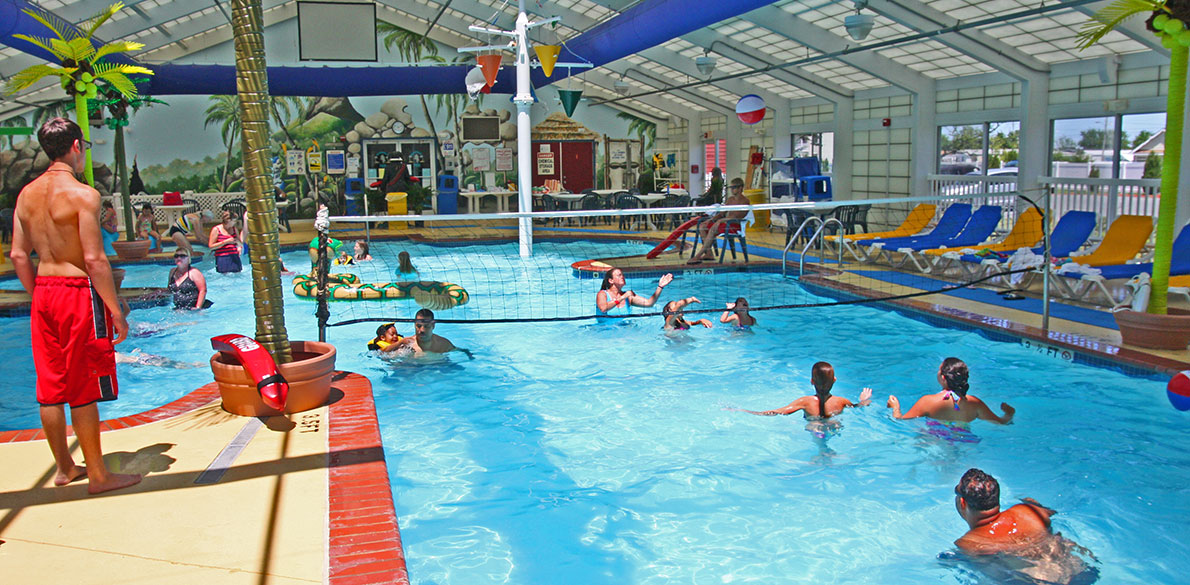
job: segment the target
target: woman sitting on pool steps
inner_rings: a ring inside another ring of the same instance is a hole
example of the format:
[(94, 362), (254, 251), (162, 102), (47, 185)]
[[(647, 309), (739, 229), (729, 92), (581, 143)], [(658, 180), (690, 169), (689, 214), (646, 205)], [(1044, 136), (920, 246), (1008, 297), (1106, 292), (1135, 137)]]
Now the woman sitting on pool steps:
[(889, 398), (886, 406), (893, 409), (893, 417), (897, 419), (908, 419), (920, 417), (926, 417), (941, 421), (968, 423), (978, 418), (1002, 424), (1011, 424), (1016, 409), (1002, 401), (1003, 416), (998, 416), (982, 401), (978, 398), (968, 395), (969, 387), (968, 381), (969, 371), (967, 365), (957, 357), (948, 357), (942, 362), (937, 375), (937, 379), (942, 388), (941, 392), (921, 397), (910, 410), (902, 415), (898, 399), (894, 395)]
[(862, 390), (858, 404), (853, 403), (847, 399), (830, 394), (836, 379), (832, 365), (826, 362), (821, 361), (813, 364), (811, 380), (816, 392), (815, 396), (804, 396), (797, 399), (785, 406), (777, 409), (762, 411), (743, 410), (749, 413), (763, 416), (786, 415), (801, 411), (807, 419), (812, 418), (825, 419), (841, 413), (846, 407), (857, 407), (869, 405), (873, 389), (866, 387)]

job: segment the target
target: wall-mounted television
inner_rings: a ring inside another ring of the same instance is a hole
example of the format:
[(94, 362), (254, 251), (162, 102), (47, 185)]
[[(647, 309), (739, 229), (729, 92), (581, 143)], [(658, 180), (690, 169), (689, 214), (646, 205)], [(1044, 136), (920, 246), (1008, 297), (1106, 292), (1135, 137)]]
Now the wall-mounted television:
[(463, 116), (461, 120), (461, 133), (460, 140), (463, 142), (495, 142), (500, 140), (500, 121), (498, 116)]

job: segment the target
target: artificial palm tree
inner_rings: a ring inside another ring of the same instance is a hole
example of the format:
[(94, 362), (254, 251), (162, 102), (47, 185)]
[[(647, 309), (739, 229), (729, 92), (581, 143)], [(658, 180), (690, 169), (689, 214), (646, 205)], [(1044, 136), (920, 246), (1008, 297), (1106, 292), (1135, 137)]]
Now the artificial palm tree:
[(1095, 14), (1079, 34), (1080, 48), (1084, 49), (1093, 45), (1124, 21), (1138, 14), (1147, 14), (1146, 27), (1160, 37), (1163, 46), (1170, 50), (1171, 56), (1166, 116), (1165, 159), (1169, 163), (1162, 166), (1161, 196), (1157, 224), (1148, 312), (1154, 314), (1166, 314), (1169, 275), (1180, 172), (1181, 149), (1183, 140), (1184, 112), (1187, 89), (1187, 64), (1190, 51), (1190, 0), (1117, 0)]
[[(124, 7), (123, 2), (117, 2), (84, 23), (78, 28), (50, 12), (37, 7), (22, 10), (47, 27), (57, 38), (37, 37), (19, 34), (13, 36), (31, 43), (52, 54), (60, 63), (34, 65), (14, 75), (8, 84), (7, 93), (11, 94), (26, 88), (47, 76), (58, 76), (64, 90), (74, 99), (75, 111), (80, 123), (84, 139), (89, 143), (90, 133), (86, 117), (88, 110), (86, 101), (97, 96), (97, 80), (105, 81), (125, 96), (136, 97), (137, 87), (128, 76), (134, 74), (152, 75), (152, 71), (142, 66), (108, 63), (103, 61), (106, 56), (140, 50), (144, 45), (136, 42), (114, 41), (95, 48), (92, 38), (96, 30)], [(89, 185), (94, 186), (91, 151), (88, 147), (85, 152), (85, 177)]]
[(233, 149), (239, 140), (242, 130), (240, 99), (238, 95), (216, 95), (209, 98), (213, 102), (205, 112), (204, 128), (214, 123), (219, 123), (222, 141), (227, 149), (224, 168), (220, 182), (220, 190), (226, 189)]
[(292, 354), (284, 319), (284, 294), (281, 279), (281, 267), (275, 203), (273, 199), (269, 161), (269, 102), (263, 34), (263, 13), (260, 0), (232, 0), (232, 17), (242, 133), (242, 147), (244, 170), (244, 183), (247, 193), (247, 212), (256, 321), (256, 340), (271, 353), (278, 364), (292, 362)]

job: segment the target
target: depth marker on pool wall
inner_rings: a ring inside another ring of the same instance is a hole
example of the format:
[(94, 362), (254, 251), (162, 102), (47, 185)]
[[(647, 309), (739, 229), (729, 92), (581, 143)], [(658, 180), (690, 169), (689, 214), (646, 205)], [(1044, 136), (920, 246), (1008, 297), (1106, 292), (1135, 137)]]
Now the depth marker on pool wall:
[(213, 484), (218, 482), (242, 452), (264, 423), (258, 418), (250, 418), (244, 426), (214, 460), (210, 466), (202, 472), (194, 482), (196, 484)]

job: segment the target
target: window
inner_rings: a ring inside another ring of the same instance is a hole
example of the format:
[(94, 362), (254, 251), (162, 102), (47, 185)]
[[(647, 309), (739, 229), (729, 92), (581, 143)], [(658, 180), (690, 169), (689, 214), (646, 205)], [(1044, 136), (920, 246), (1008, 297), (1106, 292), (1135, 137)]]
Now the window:
[(1020, 121), (1003, 121), (969, 125), (939, 126), (939, 146), (938, 173), (943, 174), (989, 174), (989, 169), (1011, 168), (1016, 166), (1019, 153), (1020, 129)]
[(809, 134), (793, 134), (793, 157), (818, 157), (823, 173), (830, 173), (830, 162), (833, 158), (833, 132), (824, 132)]

